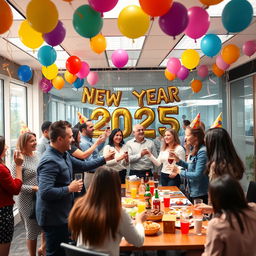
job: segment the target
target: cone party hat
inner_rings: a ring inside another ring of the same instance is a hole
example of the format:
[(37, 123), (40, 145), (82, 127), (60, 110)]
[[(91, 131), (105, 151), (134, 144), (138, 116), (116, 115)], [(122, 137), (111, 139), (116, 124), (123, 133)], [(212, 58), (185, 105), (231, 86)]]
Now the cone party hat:
[(222, 127), (222, 112), (221, 112), (216, 119), (210, 128), (218, 128)]
[(197, 114), (197, 115), (191, 123), (190, 126), (192, 129), (196, 129), (200, 127), (200, 113)]
[(89, 119), (84, 116), (79, 112), (77, 112), (79, 121), (81, 125), (82, 124), (84, 123)]

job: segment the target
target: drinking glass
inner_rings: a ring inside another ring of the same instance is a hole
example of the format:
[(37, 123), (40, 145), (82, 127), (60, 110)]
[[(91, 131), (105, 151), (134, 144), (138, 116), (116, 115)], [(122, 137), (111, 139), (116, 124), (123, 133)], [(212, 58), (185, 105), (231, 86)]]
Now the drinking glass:
[(138, 213), (144, 212), (145, 211), (146, 203), (144, 202), (139, 201), (138, 204)]
[(164, 202), (164, 206), (165, 208), (169, 208), (170, 206), (170, 191), (169, 190), (165, 190), (163, 193)]
[(195, 234), (200, 235), (202, 235), (202, 226), (203, 218), (203, 214), (199, 215), (199, 214), (195, 215), (194, 216), (194, 226)]
[(189, 215), (186, 213), (182, 213), (180, 217), (181, 233), (184, 234), (188, 234), (189, 232), (190, 223), (189, 220)]
[(159, 183), (158, 179), (157, 181), (156, 179), (154, 182), (155, 189), (158, 189)]
[(196, 206), (203, 203), (203, 199), (194, 199), (194, 206)]
[(137, 196), (137, 187), (133, 187), (130, 189), (131, 193), (131, 196), (134, 200)]
[(83, 173), (76, 173), (74, 174), (75, 180), (79, 180), (83, 179)]

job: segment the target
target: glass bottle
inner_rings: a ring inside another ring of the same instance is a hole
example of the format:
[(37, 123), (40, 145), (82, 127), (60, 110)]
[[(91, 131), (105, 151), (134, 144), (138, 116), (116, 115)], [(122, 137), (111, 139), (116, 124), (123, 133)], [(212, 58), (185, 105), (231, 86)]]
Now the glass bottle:
[(144, 197), (146, 204), (146, 210), (151, 210), (151, 200), (152, 196), (150, 192), (150, 188), (148, 182), (146, 185), (146, 191), (144, 195)]
[(139, 194), (139, 198), (140, 200), (144, 200), (144, 196), (146, 189), (144, 182), (144, 178), (141, 178), (141, 181), (138, 192)]
[(158, 189), (155, 189), (155, 196), (153, 202), (153, 209), (156, 210), (160, 211), (161, 209), (161, 202), (160, 202)]

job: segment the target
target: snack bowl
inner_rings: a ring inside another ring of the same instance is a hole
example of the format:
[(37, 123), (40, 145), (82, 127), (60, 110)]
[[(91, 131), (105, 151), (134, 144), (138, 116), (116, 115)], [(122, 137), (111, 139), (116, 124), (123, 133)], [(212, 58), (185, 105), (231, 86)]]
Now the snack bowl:
[(159, 224), (155, 222), (149, 221), (145, 221), (143, 224), (145, 231), (145, 235), (155, 235), (160, 229), (160, 224)]
[(161, 221), (164, 213), (163, 212), (163, 211), (152, 210), (148, 213), (147, 211), (147, 220), (152, 221)]
[(126, 208), (132, 208), (137, 206), (137, 200), (130, 198), (123, 198), (122, 201), (122, 206)]

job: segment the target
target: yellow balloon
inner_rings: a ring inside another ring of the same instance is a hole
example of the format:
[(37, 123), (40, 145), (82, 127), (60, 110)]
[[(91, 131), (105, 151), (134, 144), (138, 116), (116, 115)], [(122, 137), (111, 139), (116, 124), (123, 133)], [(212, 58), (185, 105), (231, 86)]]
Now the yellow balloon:
[(193, 69), (198, 66), (198, 65), (200, 61), (200, 56), (198, 52), (192, 49), (188, 49), (183, 52), (181, 57), (182, 63), (185, 67), (189, 69)]
[(126, 37), (134, 39), (144, 35), (147, 31), (149, 27), (150, 23), (150, 17), (145, 13), (143, 11), (140, 6), (133, 5), (132, 5), (125, 7), (120, 13), (118, 19), (118, 26), (121, 33)]
[(44, 40), (43, 41), (42, 33), (37, 32), (37, 31), (32, 28), (27, 20), (24, 20), (20, 25), (18, 33), (20, 39), (23, 44), (28, 47), (32, 49), (35, 49), (39, 47), (43, 44)]
[(52, 81), (52, 83), (53, 87), (57, 89), (57, 90), (61, 90), (64, 86), (65, 84), (65, 82), (62, 76), (56, 76)]
[(77, 76), (72, 74), (68, 71), (65, 71), (64, 76), (65, 80), (69, 83), (72, 84), (76, 81), (77, 77)]
[(37, 31), (43, 33), (47, 33), (52, 31), (56, 26), (58, 22), (58, 11), (54, 3), (49, 0), (31, 0), (27, 6), (26, 13), (26, 15), (27, 19), (33, 28)]
[(106, 39), (102, 34), (99, 34), (95, 36), (96, 37), (91, 38), (90, 42), (90, 46), (92, 50), (96, 53), (100, 54), (105, 51), (107, 46)]
[(52, 65), (45, 67), (47, 66), (42, 66), (42, 72), (46, 79), (47, 78), (49, 80), (51, 80), (55, 78), (57, 76), (58, 72), (58, 68), (56, 64), (52, 64)]

